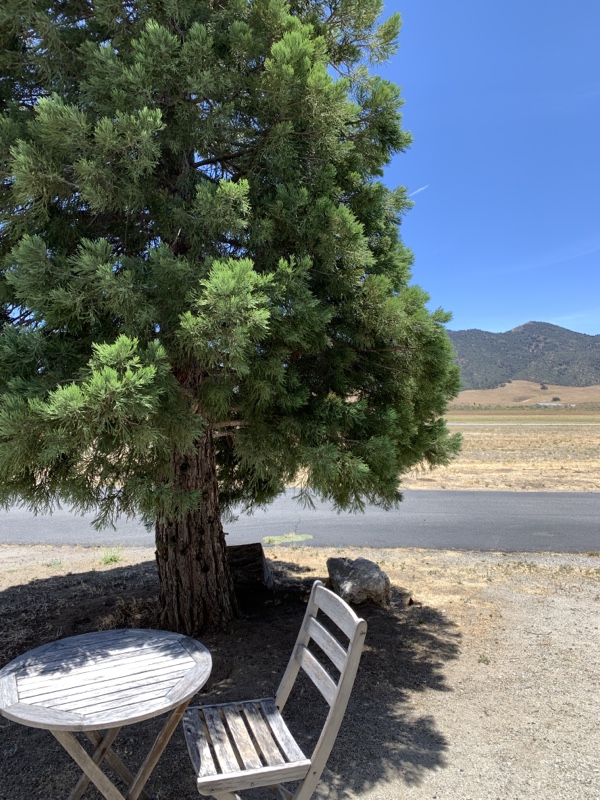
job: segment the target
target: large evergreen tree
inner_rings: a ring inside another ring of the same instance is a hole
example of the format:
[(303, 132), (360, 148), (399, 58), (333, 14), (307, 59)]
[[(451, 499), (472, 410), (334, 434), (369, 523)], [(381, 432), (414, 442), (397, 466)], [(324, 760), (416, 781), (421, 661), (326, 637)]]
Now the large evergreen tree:
[(140, 514), (155, 525), (163, 626), (191, 633), (229, 620), (236, 607), (226, 562), (222, 514), (237, 504), (247, 508), (269, 502), (300, 473), (304, 498), (327, 497), (343, 509), (360, 510), (365, 500), (391, 506), (399, 500), (398, 476), (421, 462), (444, 464), (458, 448), (441, 417), (458, 384), (442, 312), (429, 313), (423, 290), (408, 283), (411, 255), (398, 238), (399, 219), (410, 204), (404, 189), (389, 191), (381, 181), (383, 167), (411, 141), (401, 127), (399, 88), (371, 71), (394, 51), (400, 19), (378, 23), (382, 0), (4, 0), (0, 9), (0, 302), (0, 501), (48, 511), (59, 500), (83, 511), (96, 508), (100, 526), (119, 513)]

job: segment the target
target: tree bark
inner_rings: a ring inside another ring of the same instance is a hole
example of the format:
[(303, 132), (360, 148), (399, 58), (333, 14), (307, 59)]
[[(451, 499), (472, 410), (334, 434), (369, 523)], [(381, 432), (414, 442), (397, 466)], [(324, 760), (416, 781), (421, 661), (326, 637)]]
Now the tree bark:
[(198, 492), (200, 499), (197, 507), (185, 513), (181, 519), (172, 519), (164, 515), (159, 516), (156, 525), (156, 555), (160, 586), (160, 624), (164, 628), (194, 636), (206, 630), (222, 627), (234, 617), (237, 607), (233, 585), (227, 561), (225, 539), (220, 516), (214, 445), (211, 431), (208, 427), (205, 435), (197, 444), (195, 451), (189, 454), (174, 453), (172, 463), (175, 489)]

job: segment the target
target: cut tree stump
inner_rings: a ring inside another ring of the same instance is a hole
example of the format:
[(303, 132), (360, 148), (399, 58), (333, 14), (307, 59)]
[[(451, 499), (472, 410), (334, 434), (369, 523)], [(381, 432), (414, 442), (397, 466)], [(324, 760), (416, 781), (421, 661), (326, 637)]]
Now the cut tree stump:
[(250, 543), (250, 544), (227, 546), (227, 558), (235, 589), (239, 601), (262, 601), (273, 596), (274, 588), (273, 578), (261, 543)]

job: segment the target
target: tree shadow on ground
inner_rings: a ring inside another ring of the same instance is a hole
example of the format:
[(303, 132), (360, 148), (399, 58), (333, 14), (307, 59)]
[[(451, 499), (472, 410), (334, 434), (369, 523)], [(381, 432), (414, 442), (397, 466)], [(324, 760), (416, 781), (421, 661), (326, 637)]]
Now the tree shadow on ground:
[[(355, 609), (369, 624), (365, 651), (342, 728), (315, 797), (344, 798), (393, 783), (395, 787), (420, 781), (429, 771), (444, 766), (447, 743), (432, 717), (418, 712), (413, 701), (426, 690), (450, 691), (444, 677), (444, 664), (458, 656), (460, 636), (452, 622), (433, 608), (412, 604), (399, 588), (394, 589), (389, 608), (367, 605)], [(29, 649), (57, 638), (107, 627), (156, 627), (157, 578), (153, 561), (137, 565), (54, 577), (7, 589), (0, 594), (0, 665)], [(213, 656), (212, 676), (196, 699), (198, 703), (221, 702), (273, 695), (292, 650), (301, 623), (314, 575), (307, 579), (296, 563), (278, 561), (275, 570), (275, 597), (242, 607), (242, 615), (224, 631), (201, 637)], [(25, 727), (0, 719), (0, 800), (42, 796), (47, 800), (63, 800), (77, 781), (79, 770), (48, 732)], [(181, 731), (177, 731), (150, 780), (149, 791), (164, 800), (185, 800), (198, 796)], [(286, 708), (286, 720), (306, 752), (310, 751), (324, 720), (326, 706), (310, 681), (300, 679)], [(141, 763), (163, 721), (154, 719), (123, 729), (114, 748), (133, 770)], [(101, 796), (92, 788), (84, 797), (95, 800)], [(257, 800), (263, 793), (249, 793)]]

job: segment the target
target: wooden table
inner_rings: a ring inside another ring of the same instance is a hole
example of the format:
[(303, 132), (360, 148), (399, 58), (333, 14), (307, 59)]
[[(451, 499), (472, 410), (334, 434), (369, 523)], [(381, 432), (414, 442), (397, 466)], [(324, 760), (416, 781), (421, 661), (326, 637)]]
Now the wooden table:
[[(208, 679), (212, 664), (210, 653), (202, 644), (184, 635), (156, 630), (121, 629), (74, 636), (43, 645), (15, 659), (0, 670), (0, 713), (7, 718), (31, 727), (50, 730), (84, 772), (68, 800), (80, 800), (91, 781), (107, 800), (149, 800), (144, 786), (192, 698)], [(137, 774), (133, 776), (112, 749), (112, 744), (121, 727), (167, 712), (171, 712)], [(128, 787), (126, 795), (122, 794), (99, 767), (104, 760)], [(91, 757), (72, 733), (80, 731), (92, 742), (95, 749)]]

